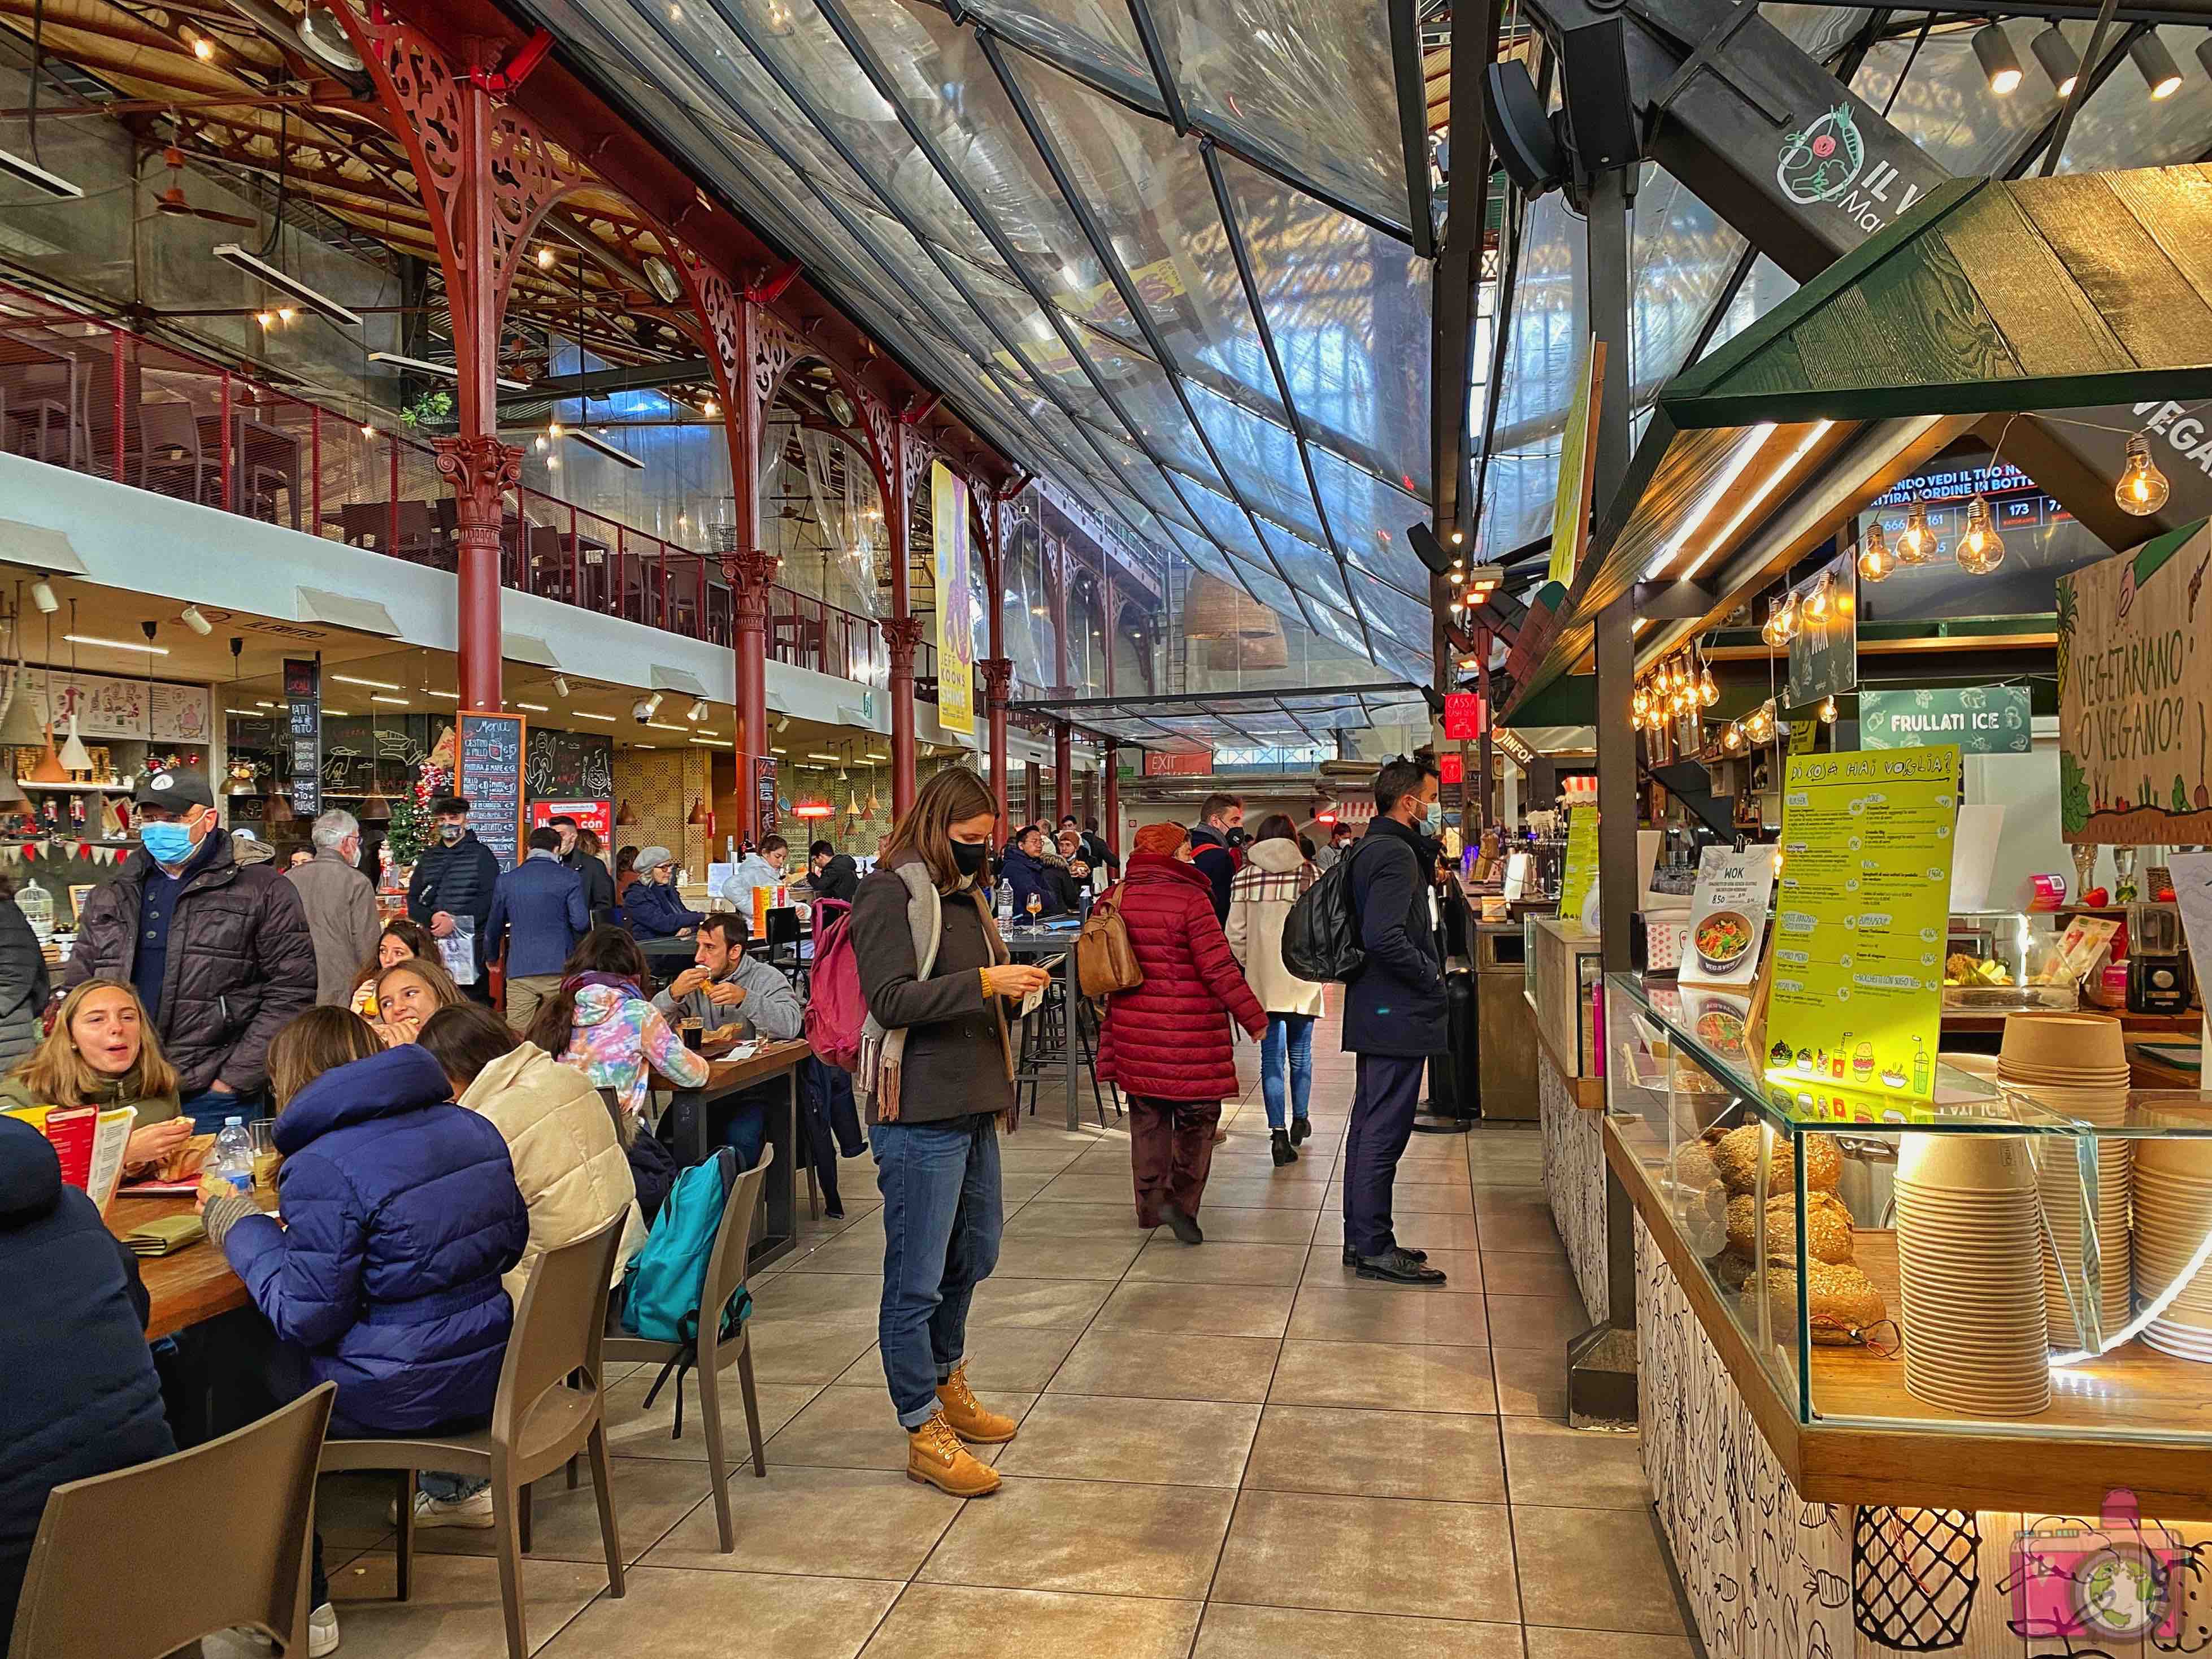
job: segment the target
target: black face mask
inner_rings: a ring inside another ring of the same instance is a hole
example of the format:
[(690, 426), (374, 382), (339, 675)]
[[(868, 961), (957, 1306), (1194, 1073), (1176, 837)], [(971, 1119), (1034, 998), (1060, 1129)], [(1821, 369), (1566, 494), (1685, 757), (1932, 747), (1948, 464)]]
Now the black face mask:
[(1231, 848), (1239, 847), (1244, 844), (1247, 839), (1246, 832), (1240, 827), (1232, 827), (1225, 831), (1225, 843)]
[(951, 843), (956, 866), (963, 877), (973, 878), (981, 875), (985, 868), (989, 856), (988, 843), (972, 843), (955, 842)]

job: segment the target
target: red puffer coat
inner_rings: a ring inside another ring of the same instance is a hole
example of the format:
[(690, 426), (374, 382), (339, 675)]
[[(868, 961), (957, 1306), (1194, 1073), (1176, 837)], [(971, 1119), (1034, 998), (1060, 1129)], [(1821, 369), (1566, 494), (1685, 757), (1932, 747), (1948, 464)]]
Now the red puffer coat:
[(1099, 899), (1119, 908), (1145, 978), (1140, 987), (1110, 997), (1100, 1044), (1099, 1074), (1136, 1096), (1182, 1101), (1221, 1101), (1237, 1094), (1238, 1085), (1226, 1012), (1256, 1040), (1266, 1032), (1267, 1017), (1237, 967), (1214, 911), (1211, 884), (1203, 871), (1172, 857), (1137, 853), (1128, 859), (1126, 878)]

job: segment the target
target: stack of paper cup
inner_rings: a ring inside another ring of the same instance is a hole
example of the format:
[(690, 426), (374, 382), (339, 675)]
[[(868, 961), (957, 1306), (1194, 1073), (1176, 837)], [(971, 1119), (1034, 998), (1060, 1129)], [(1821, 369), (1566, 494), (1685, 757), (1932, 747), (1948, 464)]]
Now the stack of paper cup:
[(1926, 1403), (1972, 1415), (2023, 1416), (2039, 1413), (2049, 1405), (2048, 1327), (2039, 1256), (2039, 1194), (2024, 1136), (1958, 1131), (1905, 1133), (1901, 1138), (1895, 1198), (1907, 1389)]
[[(2046, 1134), (2037, 1140), (2038, 1182), (2050, 1231), (2043, 1249), (2047, 1315), (2055, 1338), (2065, 1346), (2090, 1346), (2068, 1294), (2069, 1283), (2077, 1297), (2085, 1292), (2085, 1195), (2089, 1196), (2100, 1261), (2099, 1317), (2105, 1338), (2126, 1324), (2132, 1314), (2130, 1213), (2133, 1191), (2134, 1143), (2115, 1135), (2096, 1138), (2095, 1193), (2087, 1195), (2076, 1145), (2062, 1136)], [(2130, 1070), (2120, 1021), (2098, 1013), (2015, 1014), (2007, 1018), (1996, 1079), (2061, 1115), (2090, 1126), (2116, 1126), (2125, 1122), (2130, 1097)]]
[(2135, 1283), (2137, 1297), (2147, 1305), (2158, 1300), (2180, 1282), (2169, 1304), (2142, 1333), (2145, 1343), (2176, 1357), (2212, 1363), (2212, 1269), (2201, 1268), (2193, 1275), (2184, 1277), (2212, 1228), (2212, 1139), (2144, 1140), (2137, 1144), (2135, 1177)]

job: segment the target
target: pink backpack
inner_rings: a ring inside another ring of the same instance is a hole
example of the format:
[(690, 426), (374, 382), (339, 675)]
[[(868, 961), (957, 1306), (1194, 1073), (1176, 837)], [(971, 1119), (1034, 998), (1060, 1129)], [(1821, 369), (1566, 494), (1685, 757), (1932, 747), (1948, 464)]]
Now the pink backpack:
[[(867, 1012), (861, 991), (855, 954), (850, 937), (849, 906), (835, 904), (839, 914), (817, 925), (810, 995), (804, 1018), (803, 1033), (814, 1054), (824, 1063), (850, 1072), (857, 1068)], [(821, 908), (826, 910), (836, 902), (823, 901)]]

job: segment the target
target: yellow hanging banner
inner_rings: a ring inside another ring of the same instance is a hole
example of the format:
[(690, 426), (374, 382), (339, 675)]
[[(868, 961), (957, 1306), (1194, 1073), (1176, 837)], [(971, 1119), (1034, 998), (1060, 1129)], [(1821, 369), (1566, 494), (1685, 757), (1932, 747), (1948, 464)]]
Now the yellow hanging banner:
[(932, 463), (932, 495), (937, 620), (939, 719), (941, 727), (973, 737), (975, 730), (974, 700), (974, 622), (970, 581), (969, 491), (966, 483), (939, 460)]

